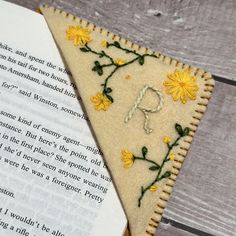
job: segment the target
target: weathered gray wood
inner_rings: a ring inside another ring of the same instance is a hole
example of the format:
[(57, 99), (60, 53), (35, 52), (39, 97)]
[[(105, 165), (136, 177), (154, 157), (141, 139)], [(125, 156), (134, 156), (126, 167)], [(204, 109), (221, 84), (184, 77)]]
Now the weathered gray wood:
[(32, 10), (36, 10), (38, 8), (41, 1), (39, 0), (6, 0), (9, 2), (16, 3), (14, 4), (20, 5), (24, 7), (28, 8)]
[[(107, 28), (113, 32), (131, 40), (139, 44), (146, 46), (170, 56), (180, 59), (187, 63), (201, 67), (216, 75), (222, 76), (231, 79), (236, 79), (236, 45), (235, 41), (236, 37), (236, 13), (236, 0), (213, 0), (209, 1), (203, 0), (178, 0), (174, 1), (170, 0), (159, 1), (155, 0), (127, 0), (123, 1), (107, 0), (89, 0), (43, 0), (43, 1), (82, 17), (96, 24)], [(39, 0), (10, 0), (33, 9), (37, 7)]]
[(158, 230), (155, 236), (196, 236), (196, 234), (193, 234), (189, 232), (179, 229), (176, 228), (169, 224), (167, 224), (161, 223), (159, 226)]
[[(174, 57), (182, 59), (186, 62), (200, 66), (215, 74), (223, 76), (229, 79), (236, 80), (236, 46), (235, 42), (236, 36), (235, 24), (236, 20), (236, 0), (219, 0), (211, 1), (197, 0), (193, 1), (185, 0), (173, 1), (169, 0), (161, 1), (134, 0), (118, 1), (113, 0), (109, 1), (102, 0), (98, 1), (92, 0), (51, 0), (47, 2), (109, 29), (113, 32), (138, 43), (152, 48)], [(216, 88), (208, 109), (201, 123), (188, 156), (182, 169), (170, 200), (164, 214), (165, 217), (217, 236), (231, 236), (236, 235), (236, 187), (234, 183), (236, 162), (235, 156), (236, 150), (236, 87), (221, 83), (216, 83)], [(161, 225), (157, 231), (158, 235), (167, 235), (192, 235), (186, 232), (179, 230), (172, 226)], [(34, 10), (38, 5), (38, 0), (10, 0)]]

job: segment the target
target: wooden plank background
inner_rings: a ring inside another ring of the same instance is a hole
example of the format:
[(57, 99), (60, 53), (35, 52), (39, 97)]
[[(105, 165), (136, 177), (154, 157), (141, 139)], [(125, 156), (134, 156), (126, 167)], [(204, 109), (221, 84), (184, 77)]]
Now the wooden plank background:
[[(179, 175), (173, 192), (164, 214), (164, 218), (157, 231), (157, 236), (194, 236), (199, 235), (208, 236), (212, 235), (219, 236), (236, 236), (236, 185), (234, 181), (236, 177), (236, 85), (236, 0), (230, 0), (147, 0), (125, 0), (121, 1), (111, 0), (48, 0), (47, 3), (86, 19), (100, 26), (107, 28), (112, 32), (144, 46), (149, 47), (162, 53), (182, 60), (187, 63), (201, 67), (209, 71), (213, 74), (224, 78), (217, 78), (215, 90), (207, 110), (200, 124), (187, 158)], [(39, 4), (44, 2), (36, 0), (12, 0), (10, 1), (31, 9), (36, 9)]]

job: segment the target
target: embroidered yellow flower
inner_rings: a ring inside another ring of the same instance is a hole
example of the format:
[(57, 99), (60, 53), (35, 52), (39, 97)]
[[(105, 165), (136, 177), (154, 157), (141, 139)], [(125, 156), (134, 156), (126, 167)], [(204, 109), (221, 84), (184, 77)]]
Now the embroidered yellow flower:
[(173, 153), (171, 153), (169, 157), (171, 161), (175, 160), (176, 155)]
[(156, 192), (158, 189), (159, 188), (155, 185), (153, 185), (148, 189), (152, 192)]
[(167, 136), (163, 138), (163, 142), (167, 144), (171, 142), (171, 138)]
[(107, 41), (105, 40), (104, 39), (101, 43), (101, 45), (103, 48), (107, 48)]
[(120, 65), (122, 65), (126, 63), (126, 61), (122, 58), (117, 58), (115, 62), (115, 64)]
[(74, 45), (77, 46), (83, 46), (87, 43), (91, 41), (92, 39), (90, 35), (91, 31), (88, 29), (86, 29), (81, 26), (69, 26), (68, 30), (66, 32), (68, 41), (69, 40), (73, 40)]
[(188, 99), (195, 100), (196, 98), (196, 94), (198, 90), (198, 86), (196, 82), (196, 77), (192, 76), (189, 69), (182, 71), (176, 69), (174, 73), (167, 75), (168, 79), (164, 83), (165, 88), (166, 86), (166, 93), (172, 95), (174, 101), (180, 100), (184, 104), (186, 103)]
[(99, 92), (96, 95), (91, 97), (90, 99), (93, 104), (94, 102), (94, 106), (96, 110), (101, 111), (99, 110), (107, 111), (110, 106), (112, 103), (106, 96)]
[(124, 168), (129, 168), (133, 165), (134, 161), (134, 157), (133, 155), (129, 150), (125, 149), (121, 151), (122, 158), (121, 156), (121, 158), (123, 162), (124, 166)]

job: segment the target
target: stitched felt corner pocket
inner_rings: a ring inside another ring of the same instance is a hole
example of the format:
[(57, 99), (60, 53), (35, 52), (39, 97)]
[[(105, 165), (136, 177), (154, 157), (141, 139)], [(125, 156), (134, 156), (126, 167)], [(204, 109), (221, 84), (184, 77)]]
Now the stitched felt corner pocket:
[(48, 6), (42, 6), (41, 9), (72, 73), (98, 141), (110, 170), (127, 215), (132, 236), (153, 235), (161, 219), (162, 214), (168, 200), (177, 176), (189, 148), (200, 120), (205, 110), (215, 83), (210, 74), (200, 69), (193, 67), (134, 44), (86, 21)]

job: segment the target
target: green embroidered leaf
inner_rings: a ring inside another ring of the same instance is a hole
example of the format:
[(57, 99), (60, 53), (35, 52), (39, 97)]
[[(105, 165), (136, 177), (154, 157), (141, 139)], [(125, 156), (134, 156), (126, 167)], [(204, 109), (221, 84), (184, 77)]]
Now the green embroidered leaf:
[(112, 91), (112, 89), (110, 88), (106, 88), (105, 91), (106, 95), (107, 93), (111, 93)]
[(188, 127), (186, 127), (183, 132), (183, 136), (187, 136), (189, 134), (190, 130)]
[(90, 51), (86, 48), (84, 47), (79, 49), (83, 52), (88, 52)]
[(97, 72), (99, 76), (103, 75), (103, 69), (102, 68), (98, 68), (97, 71)]
[(117, 41), (115, 41), (114, 44), (115, 47), (120, 48), (120, 43)]
[(101, 58), (105, 56), (105, 52), (103, 51), (102, 50), (99, 56), (99, 58)]
[(171, 172), (170, 171), (166, 171), (161, 177), (161, 179), (170, 177), (171, 176)]
[(144, 64), (144, 57), (142, 56), (141, 55), (138, 59), (139, 64), (142, 65)]
[(114, 100), (113, 99), (110, 95), (106, 94), (105, 94), (108, 99), (113, 103)]
[(101, 66), (99, 62), (100, 61), (95, 61), (94, 64), (95, 62), (95, 66)]
[(160, 166), (151, 166), (149, 169), (149, 170), (154, 171), (156, 171), (160, 169)]
[(103, 75), (103, 69), (99, 62), (100, 61), (96, 61), (94, 62), (95, 66), (92, 68), (92, 72), (93, 71), (97, 72), (99, 76)]
[(142, 154), (144, 158), (145, 158), (148, 151), (147, 147), (143, 146), (142, 149)]
[(182, 126), (177, 123), (175, 124), (175, 128), (178, 134), (182, 137), (184, 132), (183, 131)]

